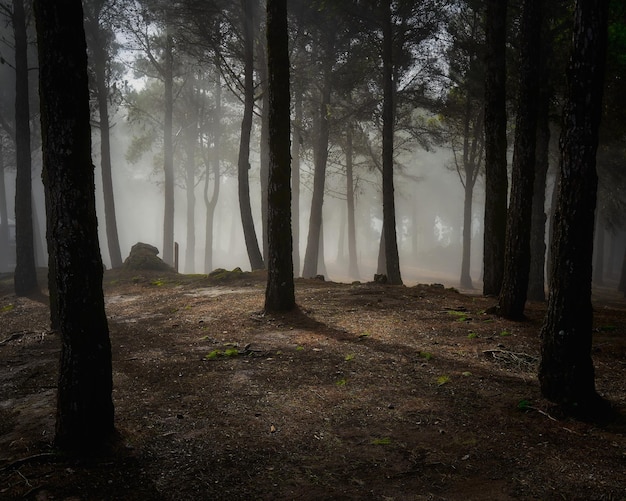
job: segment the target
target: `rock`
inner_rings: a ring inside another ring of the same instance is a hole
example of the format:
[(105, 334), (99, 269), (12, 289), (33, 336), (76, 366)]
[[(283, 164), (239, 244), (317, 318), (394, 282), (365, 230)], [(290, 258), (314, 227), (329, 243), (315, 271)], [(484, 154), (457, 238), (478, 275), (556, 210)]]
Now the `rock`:
[(146, 243), (139, 242), (132, 246), (129, 256), (124, 261), (123, 265), (125, 269), (134, 270), (146, 270), (169, 271), (174, 271), (173, 268), (168, 265), (157, 256), (159, 252), (156, 247)]

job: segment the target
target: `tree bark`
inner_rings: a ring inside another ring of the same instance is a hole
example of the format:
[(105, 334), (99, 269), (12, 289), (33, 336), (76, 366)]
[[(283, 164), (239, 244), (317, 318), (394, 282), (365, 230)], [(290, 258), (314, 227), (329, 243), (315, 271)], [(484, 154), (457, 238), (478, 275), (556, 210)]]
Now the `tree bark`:
[(544, 76), (538, 101), (536, 158), (532, 208), (530, 245), (531, 253), (528, 292), (528, 299), (538, 301), (545, 301), (546, 297), (545, 292), (546, 235), (546, 227), (547, 217), (545, 211), (547, 174), (549, 166), (549, 156), (550, 134), (549, 113), (550, 91), (545, 83), (546, 76), (545, 67), (545, 59), (542, 58), (542, 72)]
[(385, 253), (387, 278), (389, 283), (393, 285), (401, 285), (402, 283), (397, 242), (396, 225), (394, 183), (393, 177), (394, 173), (394, 156), (395, 96), (394, 67), (393, 54), (393, 34), (391, 4), (391, 0), (386, 0), (382, 2), (384, 12), (382, 17), (383, 27), (383, 133), (382, 172), (383, 208), (383, 225), (385, 229)]
[(314, 150), (314, 170), (313, 189), (309, 222), (309, 227), (302, 276), (306, 278), (315, 277), (318, 273), (318, 267), (320, 244), (320, 236), (322, 224), (322, 215), (325, 179), (328, 155), (329, 131), (329, 117), (331, 101), (331, 77), (332, 61), (328, 61), (333, 52), (334, 42), (334, 33), (328, 33), (326, 42), (328, 46), (324, 54), (323, 71), (323, 81), (318, 120), (318, 134)]
[(601, 113), (607, 41), (608, 2), (601, 0), (578, 0), (576, 3), (572, 54), (569, 60), (567, 89), (561, 138), (560, 185), (555, 217), (554, 246), (550, 293), (547, 314), (542, 330), (541, 360), (539, 378), (542, 394), (548, 399), (558, 404), (567, 412), (585, 418), (596, 417), (608, 408), (595, 391), (594, 370), (591, 354), (593, 315), (591, 301), (591, 287), (594, 217), (597, 193), (596, 157)]
[(599, 206), (596, 211), (596, 216), (593, 253), (592, 282), (595, 285), (600, 286), (604, 285), (604, 265), (605, 243), (605, 225), (603, 219), (602, 211)]
[(172, 266), (174, 265), (174, 170), (173, 133), (173, 42), (169, 24), (166, 28), (166, 45), (164, 53), (163, 75), (164, 81), (164, 141), (163, 145), (164, 161), (164, 208), (163, 261)]
[(267, 261), (268, 251), (268, 194), (269, 172), (269, 107), (268, 82), (268, 73), (266, 53), (266, 42), (259, 39), (256, 45), (257, 49), (257, 62), (259, 79), (259, 83), (261, 90), (261, 123), (259, 151), (260, 168), (259, 170), (261, 193), (261, 210), (262, 232), (262, 254), (265, 261)]
[(504, 259), (508, 180), (507, 175), (506, 100), (506, 22), (507, 0), (487, 0), (485, 28), (486, 44), (485, 60), (486, 64), (485, 95), (485, 199), (483, 269), (483, 295), (499, 295), (504, 271)]
[(253, 220), (250, 199), (249, 179), (248, 172), (250, 168), (249, 160), (251, 131), (253, 118), (254, 96), (254, 84), (253, 80), (254, 64), (254, 52), (253, 13), (255, 0), (241, 0), (242, 8), (243, 35), (245, 67), (244, 72), (244, 111), (242, 121), (238, 165), (238, 195), (245, 243), (252, 270), (264, 269), (264, 263), (259, 247)]
[(120, 247), (118, 234), (114, 192), (112, 178), (111, 150), (110, 143), (110, 125), (108, 101), (109, 97), (109, 87), (106, 73), (109, 62), (106, 45), (101, 34), (101, 29), (99, 25), (99, 13), (95, 13), (89, 24), (93, 39), (92, 55), (98, 105), (100, 135), (101, 171), (105, 218), (105, 224), (108, 248), (112, 268), (122, 267), (123, 262)]
[(268, 275), (265, 299), (265, 312), (271, 312), (292, 310), (296, 305), (295, 301), (292, 254), (291, 213), (291, 203), (290, 180), (291, 176), (290, 141), (290, 99), (287, 10), (286, 0), (267, 0), (267, 28), (269, 114), (268, 119), (270, 141), (269, 146), (268, 213)]
[(300, 86), (296, 86), (294, 97), (294, 121), (292, 125), (292, 162), (291, 175), (292, 205), (291, 209), (292, 213), (293, 262), (294, 276), (300, 276), (300, 219), (300, 150), (302, 139), (301, 131), (303, 114), (302, 105), (302, 91)]
[(355, 280), (360, 279), (359, 274), (356, 243), (355, 204), (354, 185), (353, 160), (353, 131), (351, 123), (347, 128), (346, 143), (346, 173), (347, 205), (348, 241), (348, 259), (349, 263), (348, 268), (349, 276)]
[(522, 320), (527, 297), (530, 266), (530, 234), (534, 180), (537, 130), (537, 100), (539, 96), (539, 83), (540, 69), (537, 56), (541, 49), (541, 36), (542, 0), (524, 0), (522, 8), (520, 51), (520, 78), (514, 152), (513, 160), (511, 193), (508, 213), (505, 246), (505, 263), (503, 281), (499, 301), (499, 312), (502, 316), (515, 320)]
[[(207, 171), (205, 177), (204, 191), (203, 191), (206, 210), (205, 233), (205, 255), (204, 268), (206, 273), (210, 273), (213, 268), (213, 249), (214, 241), (213, 237), (214, 217), (220, 190), (220, 165), (222, 126), (222, 112), (221, 83), (220, 72), (216, 70), (215, 105), (214, 118), (212, 130), (214, 147), (210, 160), (206, 161)], [(209, 182), (209, 168), (212, 164), (213, 178), (214, 183), (211, 197), (209, 198), (208, 192)]]
[(625, 247), (622, 263), (621, 274), (619, 283), (618, 287), (618, 291), (623, 292), (625, 297), (626, 297), (626, 249)]
[[(196, 247), (195, 224), (195, 214), (196, 204), (195, 185), (196, 157), (198, 138), (198, 128), (197, 113), (192, 103), (188, 114), (189, 120), (186, 127), (185, 134), (185, 150), (186, 162), (185, 169), (187, 208), (185, 267), (185, 273), (194, 273), (195, 269), (195, 255)], [(188, 91), (194, 93), (193, 88)]]
[(5, 178), (4, 151), (4, 140), (2, 136), (0, 136), (0, 272), (8, 271), (8, 266), (10, 257), (9, 250), (9, 237), (8, 212)]
[(15, 39), (15, 63), (16, 79), (15, 112), (16, 179), (15, 207), (16, 253), (16, 264), (14, 276), (14, 283), (16, 296), (24, 296), (35, 291), (38, 287), (35, 258), (32, 211), (31, 143), (30, 138), (30, 116), (29, 97), (26, 23), (23, 0), (13, 0), (13, 24)]
[(57, 309), (61, 338), (61, 358), (58, 385), (55, 444), (62, 449), (87, 454), (100, 452), (115, 437), (112, 392), (111, 348), (102, 288), (103, 267), (98, 242), (95, 202), (94, 169), (91, 158), (91, 139), (86, 47), (83, 26), (82, 6), (80, 0), (61, 0), (54, 2), (34, 0), (38, 37), (43, 164), (47, 208), (50, 212), (48, 236), (51, 276), (57, 296), (53, 306)]

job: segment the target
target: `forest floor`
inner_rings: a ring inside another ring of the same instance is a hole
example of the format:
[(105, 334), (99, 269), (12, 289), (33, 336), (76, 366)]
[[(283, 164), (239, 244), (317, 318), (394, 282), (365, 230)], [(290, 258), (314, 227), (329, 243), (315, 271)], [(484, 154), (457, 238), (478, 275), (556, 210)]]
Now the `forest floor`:
[(123, 445), (111, 456), (83, 462), (55, 454), (51, 446), (54, 430), (55, 396), (60, 343), (58, 334), (49, 331), (46, 295), (19, 299), (12, 294), (12, 277), (0, 278), (0, 499), (73, 500), (310, 500), (327, 499), (434, 500), (511, 499), (626, 500), (626, 300), (606, 288), (594, 296), (595, 323), (593, 352), (598, 390), (620, 411), (613, 421), (597, 425), (560, 417), (540, 395), (537, 379), (540, 328), (546, 305), (530, 302), (525, 322), (512, 322), (484, 313), (496, 300), (435, 285), (405, 287), (298, 280), (295, 287), (299, 311), (283, 315), (262, 315), (265, 280), (262, 274), (232, 273), (210, 279), (200, 275), (106, 271), (105, 292), (113, 354), (114, 405)]

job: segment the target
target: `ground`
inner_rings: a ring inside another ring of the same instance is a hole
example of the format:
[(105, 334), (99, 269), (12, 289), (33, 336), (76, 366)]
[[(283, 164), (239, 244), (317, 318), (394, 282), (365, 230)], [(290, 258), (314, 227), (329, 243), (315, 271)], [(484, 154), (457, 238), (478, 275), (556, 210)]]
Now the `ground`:
[(105, 291), (113, 353), (114, 402), (121, 445), (112, 455), (88, 461), (62, 457), (52, 450), (59, 337), (49, 330), (46, 292), (30, 298), (15, 298), (10, 275), (0, 279), (0, 499), (73, 500), (200, 500), (375, 499), (396, 500), (547, 499), (626, 500), (626, 387), (626, 300), (607, 289), (595, 298), (594, 358), (597, 388), (620, 412), (613, 421), (598, 425), (560, 417), (540, 395), (536, 375), (544, 304), (529, 303), (526, 321), (514, 323), (485, 313), (496, 300), (435, 285), (402, 287), (373, 284), (341, 284), (311, 280), (296, 281), (297, 313), (263, 316), (264, 284), (263, 274), (223, 273), (212, 277), (143, 272), (106, 271)]

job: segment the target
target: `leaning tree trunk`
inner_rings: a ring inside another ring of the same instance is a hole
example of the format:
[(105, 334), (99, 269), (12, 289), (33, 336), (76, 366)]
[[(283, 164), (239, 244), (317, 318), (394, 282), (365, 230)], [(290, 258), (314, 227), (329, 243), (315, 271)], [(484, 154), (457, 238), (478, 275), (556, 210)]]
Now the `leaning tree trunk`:
[(93, 54), (93, 63), (97, 92), (100, 132), (101, 173), (103, 189), (105, 224), (108, 248), (112, 268), (117, 268), (123, 265), (118, 235), (112, 175), (110, 136), (110, 125), (108, 104), (109, 92), (106, 75), (107, 55), (105, 45), (100, 39), (98, 20), (95, 19), (92, 27), (94, 39)]
[(566, 411), (578, 416), (591, 417), (607, 409), (595, 390), (594, 369), (591, 354), (593, 314), (591, 300), (591, 289), (594, 217), (597, 195), (596, 157), (601, 113), (607, 41), (608, 2), (601, 0), (578, 0), (576, 4), (572, 53), (569, 63), (567, 89), (561, 138), (560, 185), (554, 221), (554, 246), (550, 293), (547, 314), (542, 330), (541, 361), (539, 375), (542, 394), (548, 399), (558, 404)]
[(244, 59), (245, 63), (244, 74), (244, 110), (241, 127), (240, 146), (238, 160), (238, 195), (245, 243), (252, 270), (264, 269), (264, 263), (259, 247), (253, 220), (250, 198), (249, 178), (248, 173), (250, 166), (249, 162), (250, 148), (250, 140), (253, 117), (254, 97), (254, 84), (253, 80), (254, 64), (254, 39), (252, 14), (253, 14), (255, 0), (241, 0), (242, 6), (242, 18), (244, 38)]
[(537, 100), (539, 96), (539, 64), (536, 56), (541, 49), (541, 36), (542, 0), (525, 0), (522, 9), (520, 52), (520, 80), (515, 142), (512, 171), (512, 181), (505, 242), (505, 263), (503, 281), (499, 299), (499, 313), (504, 317), (516, 320), (522, 319), (527, 297), (530, 266), (530, 234), (534, 180), (537, 130)]
[(111, 349), (102, 288), (103, 269), (98, 241), (95, 200), (94, 171), (91, 156), (91, 137), (86, 48), (83, 26), (82, 6), (80, 0), (66, 0), (54, 2), (34, 0), (38, 37), (43, 164), (47, 207), (50, 212), (48, 232), (49, 253), (57, 297), (54, 306), (58, 311), (61, 339), (61, 358), (58, 383), (55, 444), (62, 449), (89, 454), (97, 452), (108, 444), (115, 434), (112, 395)]
[(13, 23), (15, 38), (15, 68), (16, 74), (15, 117), (16, 175), (15, 209), (16, 233), (16, 264), (14, 276), (15, 293), (19, 296), (27, 295), (38, 288), (36, 270), (32, 213), (32, 187), (31, 166), (29, 97), (26, 23), (23, 0), (13, 0)]
[(385, 229), (385, 254), (387, 278), (389, 283), (393, 285), (401, 285), (402, 283), (397, 242), (396, 225), (394, 183), (393, 177), (394, 173), (394, 152), (395, 92), (393, 76), (394, 63), (393, 58), (393, 34), (391, 4), (391, 0), (386, 0), (382, 3), (384, 11), (382, 19), (383, 25), (383, 122), (382, 182), (383, 202), (383, 225)]
[(483, 295), (499, 295), (504, 271), (504, 259), (508, 180), (507, 175), (506, 100), (506, 22), (507, 0), (487, 0), (486, 5), (485, 31), (486, 43), (485, 59), (486, 65), (485, 92), (485, 200), (483, 266)]
[[(314, 170), (313, 189), (309, 222), (309, 227), (302, 276), (307, 279), (318, 275), (318, 267), (322, 221), (322, 214), (327, 162), (328, 157), (329, 127), (328, 111), (330, 107), (331, 91), (331, 64), (328, 60), (327, 54), (323, 72), (323, 85), (319, 110), (318, 127), (318, 134), (314, 154)], [(330, 33), (329, 38), (334, 34)]]
[(267, 261), (268, 251), (268, 194), (269, 172), (269, 143), (270, 139), (269, 128), (269, 107), (268, 82), (268, 73), (266, 53), (266, 43), (260, 39), (256, 45), (257, 51), (257, 62), (262, 105), (261, 110), (261, 123), (259, 153), (260, 167), (259, 171), (261, 194), (261, 211), (262, 233), (262, 254), (265, 261)]
[(290, 100), (287, 7), (286, 0), (267, 0), (267, 28), (268, 69), (269, 139), (268, 218), (268, 273), (265, 300), (265, 311), (270, 312), (292, 310), (295, 306), (294, 280), (292, 256), (290, 172)]

